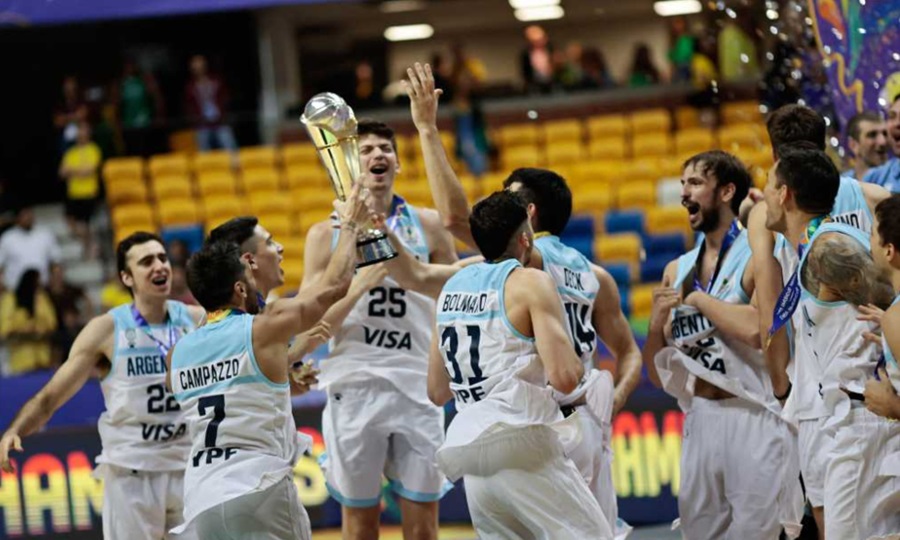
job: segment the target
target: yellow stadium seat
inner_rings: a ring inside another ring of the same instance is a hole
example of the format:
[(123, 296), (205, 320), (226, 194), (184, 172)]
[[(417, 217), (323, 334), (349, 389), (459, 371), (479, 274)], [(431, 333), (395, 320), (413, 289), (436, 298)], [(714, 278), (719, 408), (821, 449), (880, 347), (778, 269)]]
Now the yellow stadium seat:
[(292, 190), (290, 197), (294, 208), (302, 213), (309, 212), (319, 212), (326, 211), (329, 213), (334, 210), (333, 201), (337, 198), (329, 186), (329, 189), (309, 190)]
[(582, 145), (580, 141), (564, 141), (549, 143), (546, 147), (546, 151), (547, 163), (549, 167), (556, 169), (561, 166), (569, 166), (579, 162), (584, 158), (584, 154)]
[(316, 149), (314, 145), (310, 143), (293, 143), (282, 146), (281, 151), (282, 162), (286, 168), (294, 165), (305, 165), (321, 167), (322, 166)]
[(143, 179), (139, 178), (120, 178), (115, 180), (109, 179), (105, 183), (107, 203), (111, 206), (115, 206), (126, 203), (146, 202), (148, 199), (148, 194), (146, 186)]
[(114, 243), (117, 245), (127, 237), (137, 232), (147, 232), (155, 234), (158, 232), (155, 222), (150, 221), (142, 223), (136, 223), (114, 229)]
[(613, 191), (610, 184), (599, 184), (589, 189), (583, 189), (573, 193), (573, 212), (578, 213), (591, 214), (598, 216), (607, 211), (615, 208), (615, 203)]
[(754, 101), (736, 102), (724, 103), (721, 108), (721, 116), (724, 124), (734, 124), (751, 122), (752, 123), (760, 122), (763, 115), (760, 104)]
[(294, 208), (291, 198), (287, 192), (277, 191), (257, 191), (249, 193), (250, 208), (253, 214), (260, 215), (270, 213), (279, 213), (288, 214), (293, 212)]
[(195, 131), (190, 129), (173, 132), (169, 137), (169, 146), (172, 152), (183, 153), (187, 155), (193, 155), (198, 152), (197, 135)]
[(502, 146), (506, 147), (528, 145), (537, 145), (540, 139), (540, 133), (537, 123), (521, 123), (519, 124), (509, 124), (502, 126), (498, 129), (499, 141)]
[(678, 130), (675, 135), (675, 146), (676, 154), (680, 156), (688, 156), (718, 148), (713, 132), (710, 130), (702, 128)]
[(675, 111), (676, 126), (678, 130), (681, 130), (700, 127), (701, 126), (699, 109), (689, 106), (683, 106), (677, 108)]
[(644, 284), (634, 285), (631, 289), (630, 298), (631, 316), (638, 318), (649, 318), (652, 312), (653, 290), (659, 286), (658, 282), (653, 284)]
[(521, 167), (537, 167), (542, 165), (542, 160), (537, 146), (515, 146), (517, 147), (505, 148), (501, 154), (501, 160), (503, 164), (503, 168), (510, 171)]
[(281, 244), (284, 250), (284, 256), (287, 260), (289, 258), (298, 259), (303, 259), (305, 252), (305, 236), (299, 233), (296, 217), (291, 217), (292, 221), (291, 232), (286, 235), (279, 235), (274, 239)]
[(623, 209), (636, 208), (646, 209), (655, 206), (656, 202), (656, 194), (655, 183), (647, 181), (628, 181), (617, 184), (616, 197), (618, 207)]
[(733, 125), (723, 126), (719, 131), (719, 138), (722, 149), (728, 152), (736, 154), (746, 150), (754, 150), (766, 147), (766, 139), (759, 132), (756, 124), (735, 124)]
[(583, 124), (578, 120), (561, 120), (545, 122), (543, 126), (544, 138), (548, 145), (566, 141), (581, 143), (583, 138)]
[(755, 166), (750, 168), (751, 175), (753, 180), (753, 187), (760, 189), (764, 189), (767, 183), (768, 179), (768, 171), (760, 167)]
[(763, 148), (743, 150), (737, 154), (739, 158), (747, 167), (754, 166), (759, 167), (766, 171), (771, 168), (774, 163), (774, 158), (771, 149), (766, 147)]
[(303, 275), (304, 263), (303, 258), (292, 258), (290, 259), (286, 259), (282, 262), (281, 266), (284, 272), (284, 288), (288, 290), (297, 290), (302, 282)]
[(620, 180), (623, 173), (623, 165), (620, 161), (600, 160), (595, 161), (583, 161), (574, 165), (571, 174), (571, 183), (578, 186), (588, 185), (596, 183), (607, 183)]
[(671, 129), (671, 116), (668, 110), (660, 108), (658, 109), (649, 109), (633, 113), (631, 116), (631, 122), (632, 132), (635, 136), (646, 133), (668, 133)]
[(154, 215), (151, 206), (145, 202), (120, 205), (111, 210), (111, 220), (114, 229), (119, 230), (129, 227), (139, 227), (135, 230), (141, 230), (141, 227), (145, 227), (152, 226), (154, 231), (156, 229)]
[(203, 200), (203, 204), (205, 217), (205, 222), (208, 230), (209, 230), (235, 217), (244, 215), (240, 199), (235, 196), (220, 195), (210, 197)]
[(430, 207), (434, 206), (431, 191), (427, 183), (418, 183), (416, 184), (404, 185), (402, 190), (399, 194), (413, 206), (426, 207)]
[(621, 262), (632, 264), (638, 264), (641, 258), (642, 244), (639, 233), (620, 233), (607, 235), (603, 234), (597, 235), (595, 242), (595, 252), (598, 258), (602, 263)]
[(304, 233), (308, 231), (310, 227), (319, 222), (327, 221), (333, 210), (329, 207), (328, 209), (316, 208), (301, 213), (299, 220), (299, 230)]
[(185, 199), (174, 199), (166, 201), (166, 203), (157, 207), (160, 223), (162, 227), (186, 225), (199, 223), (203, 222), (201, 209), (194, 199)]
[(301, 164), (288, 165), (284, 170), (284, 180), (288, 189), (292, 190), (303, 187), (309, 187), (313, 189), (318, 189), (324, 187), (331, 189), (327, 173), (324, 168), (317, 164), (313, 165)]
[(273, 168), (261, 168), (257, 169), (244, 170), (241, 176), (241, 184), (244, 192), (250, 195), (257, 191), (277, 191), (281, 186), (280, 176), (278, 171)]
[(183, 153), (170, 153), (151, 156), (149, 159), (149, 168), (151, 179), (160, 176), (183, 175), (188, 175), (190, 172), (189, 161), (187, 155)]
[(657, 132), (655, 133), (646, 133), (639, 135), (635, 135), (632, 142), (632, 157), (636, 160), (651, 157), (659, 157), (671, 155), (673, 148), (672, 137), (667, 133)]
[(214, 172), (200, 173), (197, 177), (197, 190), (201, 197), (207, 197), (221, 195), (236, 196), (236, 182), (233, 174), (229, 171), (216, 171)]
[(103, 165), (102, 170), (103, 177), (105, 182), (120, 180), (143, 180), (144, 176), (144, 159), (137, 157), (128, 157), (124, 158), (111, 158), (106, 160)]
[(624, 163), (620, 177), (624, 184), (643, 183), (649, 182), (654, 184), (660, 180), (663, 176), (657, 159), (638, 159)]
[(260, 213), (254, 212), (259, 221), (259, 224), (267, 230), (272, 236), (275, 241), (280, 241), (292, 235), (295, 229), (295, 221), (291, 215), (287, 213), (270, 212), (266, 213)]
[(173, 174), (165, 174), (152, 177), (150, 184), (154, 198), (158, 201), (175, 198), (190, 198), (193, 194), (193, 188), (189, 177), (182, 173), (177, 173)]
[(408, 136), (401, 134), (395, 134), (396, 149), (396, 153), (401, 162), (405, 160), (411, 159), (418, 150), (418, 142), (416, 136)]
[(659, 158), (658, 157), (656, 170), (661, 178), (680, 178), (682, 173), (684, 160), (679, 157), (671, 156), (664, 156)]
[(590, 140), (598, 139), (619, 138), (625, 138), (630, 132), (629, 127), (629, 123), (624, 115), (605, 115), (603, 116), (596, 116), (588, 118), (587, 123), (588, 132)]
[(196, 154), (193, 158), (192, 167), (196, 174), (200, 174), (215, 171), (229, 172), (233, 170), (235, 163), (235, 157), (230, 152), (223, 150), (217, 150)]
[(651, 234), (684, 233), (690, 236), (691, 232), (686, 209), (680, 205), (670, 205), (650, 208), (646, 209), (645, 222), (646, 231)]
[(279, 163), (277, 148), (270, 146), (253, 146), (239, 149), (238, 154), (239, 163), (242, 170), (261, 168), (275, 168)]
[(628, 153), (628, 149), (624, 138), (620, 137), (608, 137), (604, 138), (592, 138), (589, 143), (588, 150), (590, 159), (603, 160), (619, 160), (626, 159)]

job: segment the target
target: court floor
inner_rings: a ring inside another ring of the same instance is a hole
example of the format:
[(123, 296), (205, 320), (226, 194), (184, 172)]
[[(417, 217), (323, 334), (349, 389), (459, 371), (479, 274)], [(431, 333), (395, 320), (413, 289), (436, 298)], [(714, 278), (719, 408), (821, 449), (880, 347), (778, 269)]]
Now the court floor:
[[(670, 526), (653, 527), (636, 529), (629, 539), (634, 540), (675, 540), (681, 538), (678, 533), (670, 530)], [(439, 540), (477, 540), (472, 528), (468, 526), (445, 526), (440, 529)], [(340, 530), (313, 530), (313, 540), (340, 540)], [(382, 527), (380, 536), (380, 540), (402, 540), (402, 535), (399, 527)]]

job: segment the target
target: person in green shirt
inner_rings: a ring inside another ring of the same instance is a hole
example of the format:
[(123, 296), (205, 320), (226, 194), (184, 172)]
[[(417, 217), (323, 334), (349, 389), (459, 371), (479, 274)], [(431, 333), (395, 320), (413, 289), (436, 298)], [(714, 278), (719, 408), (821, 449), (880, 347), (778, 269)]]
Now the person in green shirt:
[(164, 116), (164, 105), (157, 83), (151, 74), (140, 71), (133, 59), (126, 59), (122, 77), (117, 87), (114, 101), (117, 105), (118, 119), (125, 145), (125, 154), (147, 156), (159, 150), (154, 129), (154, 122)]

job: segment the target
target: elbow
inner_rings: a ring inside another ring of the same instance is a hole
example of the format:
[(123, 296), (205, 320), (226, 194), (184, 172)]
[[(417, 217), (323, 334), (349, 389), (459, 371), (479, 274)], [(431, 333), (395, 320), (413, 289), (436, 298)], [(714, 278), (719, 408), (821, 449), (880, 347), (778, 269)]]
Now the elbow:
[(443, 215), (441, 219), (443, 227), (447, 230), (450, 231), (453, 236), (457, 236), (461, 233), (467, 231), (469, 227), (469, 214), (467, 210), (466, 212), (453, 212)]
[(429, 387), (427, 393), (429, 399), (435, 406), (442, 407), (451, 399), (452, 395), (448, 388), (439, 389), (437, 388)]
[(578, 386), (584, 373), (583, 367), (580, 363), (570, 369), (560, 369), (553, 373), (548, 374), (549, 384), (556, 390), (564, 394), (568, 394), (574, 391)]
[(762, 349), (762, 342), (760, 329), (759, 325), (747, 325), (747, 333), (744, 337), (744, 342), (751, 347), (755, 349)]

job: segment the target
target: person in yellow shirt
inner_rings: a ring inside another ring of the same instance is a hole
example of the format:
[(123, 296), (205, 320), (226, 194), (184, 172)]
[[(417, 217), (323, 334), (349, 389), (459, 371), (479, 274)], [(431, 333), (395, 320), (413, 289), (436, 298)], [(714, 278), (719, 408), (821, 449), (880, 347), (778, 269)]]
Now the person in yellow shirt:
[(89, 228), (90, 220), (94, 212), (99, 192), (99, 183), (98, 172), (102, 158), (101, 150), (91, 139), (91, 128), (87, 122), (81, 121), (78, 126), (76, 144), (67, 150), (64, 155), (59, 170), (59, 175), (67, 184), (66, 209), (66, 216), (73, 234), (81, 240), (85, 248), (85, 255), (91, 254), (91, 242)]
[(0, 338), (7, 341), (9, 349), (9, 372), (13, 375), (51, 367), (51, 337), (57, 328), (57, 319), (52, 302), (48, 294), (40, 285), (40, 273), (34, 269), (29, 269), (22, 276), (16, 290), (5, 292), (0, 300)]

